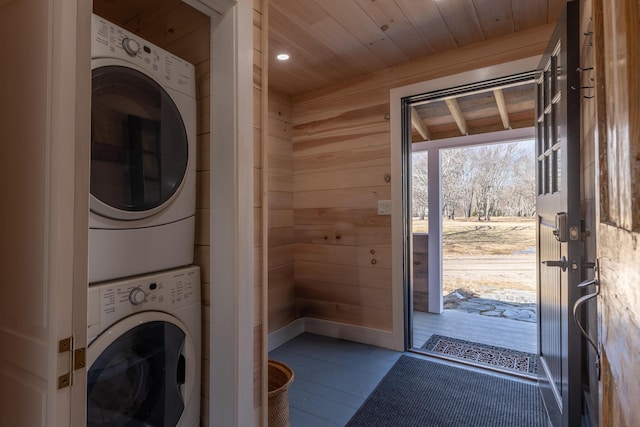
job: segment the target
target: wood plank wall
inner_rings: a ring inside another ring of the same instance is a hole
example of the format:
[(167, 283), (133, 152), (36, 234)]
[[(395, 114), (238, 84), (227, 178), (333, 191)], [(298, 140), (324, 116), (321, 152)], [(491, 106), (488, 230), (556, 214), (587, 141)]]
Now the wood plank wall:
[(600, 195), (597, 242), (602, 292), (600, 296), (599, 313), (600, 338), (603, 361), (601, 388), (600, 425), (621, 427), (636, 426), (640, 417), (640, 390), (638, 356), (640, 352), (640, 316), (637, 309), (640, 302), (640, 212), (640, 111), (639, 103), (640, 87), (637, 76), (640, 72), (640, 36), (639, 32), (640, 8), (636, 0), (593, 0), (594, 38), (596, 49), (596, 80), (598, 164), (598, 188)]
[(290, 97), (269, 88), (268, 113), (268, 138), (267, 142), (268, 174), (268, 213), (269, 217), (268, 256), (268, 329), (269, 333), (289, 324), (296, 319), (296, 310), (294, 280), (294, 265), (293, 261), (294, 245), (293, 177), (293, 148), (291, 122), (292, 106)]
[[(399, 144), (398, 139), (390, 140), (389, 103), (390, 89), (539, 54), (542, 54), (554, 25), (547, 25), (497, 39), (431, 56), (356, 79), (298, 96), (293, 99), (293, 196), (295, 231), (294, 262), (295, 286), (299, 315), (389, 331), (392, 327), (391, 298), (391, 217), (377, 215), (377, 201), (390, 199), (390, 184), (383, 179), (390, 171), (390, 143)], [(401, 179), (395, 175), (391, 181)]]

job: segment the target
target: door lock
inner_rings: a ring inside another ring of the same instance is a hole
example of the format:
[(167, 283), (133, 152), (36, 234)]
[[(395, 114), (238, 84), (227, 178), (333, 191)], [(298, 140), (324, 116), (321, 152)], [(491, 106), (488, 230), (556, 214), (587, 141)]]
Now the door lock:
[(567, 218), (567, 212), (558, 212), (555, 217), (555, 227), (552, 232), (558, 242), (563, 243), (568, 241)]

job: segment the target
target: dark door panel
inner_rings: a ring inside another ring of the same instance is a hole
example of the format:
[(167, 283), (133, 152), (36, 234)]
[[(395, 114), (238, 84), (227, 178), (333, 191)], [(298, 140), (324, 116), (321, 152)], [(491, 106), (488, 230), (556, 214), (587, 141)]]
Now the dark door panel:
[(571, 1), (560, 18), (540, 64), (537, 80), (537, 122), (536, 126), (538, 241), (539, 354), (540, 359), (539, 380), (542, 395), (553, 426), (579, 425), (581, 416), (581, 343), (579, 331), (573, 319), (571, 309), (581, 293), (577, 287), (581, 280), (580, 201), (580, 149), (579, 36), (579, 1)]

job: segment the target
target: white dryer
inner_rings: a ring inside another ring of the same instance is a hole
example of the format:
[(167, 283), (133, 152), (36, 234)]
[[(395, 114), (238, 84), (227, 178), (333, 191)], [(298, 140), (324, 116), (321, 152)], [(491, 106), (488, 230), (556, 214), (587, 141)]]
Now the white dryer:
[(90, 213), (89, 218), (89, 284), (187, 265), (193, 263), (196, 185), (196, 120), (195, 71), (193, 65), (107, 21), (94, 14), (92, 24), (92, 76)]
[(199, 425), (200, 405), (201, 333), (200, 278), (198, 266), (180, 269), (118, 281), (107, 282), (88, 288), (88, 320), (87, 381), (87, 427), (121, 426), (126, 427), (154, 426), (159, 427), (193, 427)]

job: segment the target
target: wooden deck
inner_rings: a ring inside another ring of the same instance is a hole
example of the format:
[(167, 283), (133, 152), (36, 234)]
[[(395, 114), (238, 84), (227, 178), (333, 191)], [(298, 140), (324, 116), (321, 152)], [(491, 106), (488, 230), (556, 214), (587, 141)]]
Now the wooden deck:
[(526, 322), (503, 318), (497, 318), (473, 313), (469, 313), (459, 310), (444, 310), (443, 314), (435, 314), (413, 311), (413, 349), (419, 349), (433, 334), (437, 334), (452, 338), (462, 339), (474, 342), (537, 354), (537, 323)]

